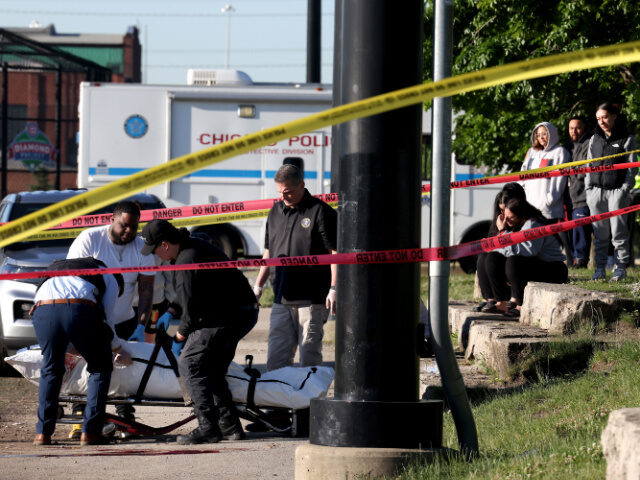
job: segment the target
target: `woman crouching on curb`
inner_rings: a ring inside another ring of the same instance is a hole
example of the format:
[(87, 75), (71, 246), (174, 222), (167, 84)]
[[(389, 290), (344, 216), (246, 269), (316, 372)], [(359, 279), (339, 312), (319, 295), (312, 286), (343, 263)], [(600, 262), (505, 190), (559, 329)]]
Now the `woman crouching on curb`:
[[(474, 310), (478, 312), (489, 313), (498, 313), (506, 310), (506, 305), (510, 295), (509, 288), (503, 275), (496, 276), (487, 271), (491, 266), (496, 264), (495, 259), (491, 261), (490, 257), (501, 256), (500, 253), (492, 252), (483, 252), (478, 255), (477, 266), (477, 274), (479, 286), (483, 297), (483, 302), (475, 306)], [(494, 202), (492, 222), (486, 237), (493, 237), (503, 233), (504, 227), (504, 210), (508, 201), (515, 198), (526, 200), (524, 188), (518, 183), (513, 182), (505, 184), (501, 191), (497, 194)]]
[[(508, 246), (495, 250), (499, 255), (491, 256), (490, 273), (495, 276), (494, 281), (505, 281), (509, 283), (511, 292), (511, 297), (507, 305), (507, 311), (502, 314), (508, 317), (519, 317), (525, 288), (528, 282), (533, 281), (552, 283), (568, 283), (568, 271), (560, 241), (555, 234)], [(498, 228), (505, 234), (547, 225), (548, 221), (539, 210), (525, 200), (516, 198), (508, 201), (505, 207), (504, 214), (498, 217)]]

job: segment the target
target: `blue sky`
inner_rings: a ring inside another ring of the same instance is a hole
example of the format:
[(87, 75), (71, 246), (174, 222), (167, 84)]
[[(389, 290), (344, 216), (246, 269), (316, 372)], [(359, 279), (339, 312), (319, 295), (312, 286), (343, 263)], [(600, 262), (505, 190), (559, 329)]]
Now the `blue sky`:
[[(0, 0), (0, 27), (24, 27), (34, 20), (43, 25), (53, 23), (58, 33), (93, 33), (124, 34), (129, 26), (134, 25), (140, 29), (140, 40), (143, 46), (143, 77), (147, 83), (186, 84), (187, 68), (224, 68), (226, 61), (228, 16), (220, 10), (229, 3), (233, 8), (229, 19), (230, 30), (229, 67), (247, 72), (254, 81), (269, 82), (304, 82), (306, 78), (306, 24), (307, 0), (68, 0)], [(334, 0), (322, 0), (322, 61), (321, 80), (325, 83), (332, 83)]]

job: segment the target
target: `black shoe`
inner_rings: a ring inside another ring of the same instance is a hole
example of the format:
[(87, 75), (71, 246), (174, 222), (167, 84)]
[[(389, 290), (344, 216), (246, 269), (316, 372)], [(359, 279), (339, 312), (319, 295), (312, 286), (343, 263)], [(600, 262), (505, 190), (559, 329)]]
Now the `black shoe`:
[(238, 440), (243, 440), (246, 438), (246, 434), (240, 425), (233, 425), (226, 428), (220, 425), (221, 432), (224, 439), (237, 441)]
[(235, 413), (229, 413), (229, 414), (219, 419), (218, 424), (223, 437), (227, 440), (242, 440), (246, 438), (246, 436), (239, 419)]
[(572, 267), (572, 268), (577, 269), (586, 269), (588, 265), (588, 263), (586, 260), (582, 259), (575, 259), (573, 264)]
[(500, 311), (497, 307), (496, 302), (490, 300), (479, 310), (483, 313), (499, 313)]
[(477, 312), (481, 312), (484, 307), (490, 302), (486, 301), (483, 301), (482, 303), (478, 304), (473, 307), (473, 311)]
[(210, 429), (202, 429), (202, 427), (198, 427), (186, 435), (178, 435), (176, 439), (177, 444), (186, 445), (209, 443), (219, 443), (223, 438), (222, 434), (219, 428), (215, 427)]

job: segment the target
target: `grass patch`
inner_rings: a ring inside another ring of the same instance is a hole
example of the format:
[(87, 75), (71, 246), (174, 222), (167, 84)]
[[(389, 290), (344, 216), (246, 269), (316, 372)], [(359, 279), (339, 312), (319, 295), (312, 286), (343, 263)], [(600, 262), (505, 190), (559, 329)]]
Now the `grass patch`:
[[(449, 278), (449, 298), (452, 300), (472, 300), (473, 296), (475, 276), (474, 274), (457, 273), (452, 270), (452, 274)], [(423, 273), (421, 276), (420, 289), (420, 294), (423, 301), (428, 305), (429, 287), (429, 278), (428, 273)]]
[(536, 348), (532, 350), (523, 350), (515, 361), (509, 377), (514, 378), (522, 377), (529, 381), (546, 381), (555, 377), (571, 375), (585, 371), (588, 367), (592, 355), (598, 344), (592, 337), (576, 338), (533, 344)]
[[(441, 459), (433, 464), (411, 466), (400, 478), (404, 480), (451, 479), (519, 479), (528, 478), (556, 480), (605, 478), (606, 465), (600, 446), (600, 435), (606, 424), (609, 412), (616, 409), (637, 406), (640, 395), (640, 345), (634, 341), (606, 349), (596, 349), (584, 373), (551, 380), (542, 379), (541, 383), (504, 392), (496, 391), (494, 397), (472, 407), (478, 432), (480, 449), (479, 458), (469, 463), (455, 458)], [(443, 442), (445, 446), (457, 449), (457, 438), (451, 414), (445, 414)]]
[(630, 299), (640, 300), (640, 267), (632, 267), (627, 269), (627, 278), (619, 282), (608, 282), (612, 275), (612, 271), (607, 271), (607, 280), (594, 281), (590, 280), (594, 272), (594, 269), (584, 269), (570, 270), (569, 275), (570, 283), (579, 287), (591, 290), (611, 292)]

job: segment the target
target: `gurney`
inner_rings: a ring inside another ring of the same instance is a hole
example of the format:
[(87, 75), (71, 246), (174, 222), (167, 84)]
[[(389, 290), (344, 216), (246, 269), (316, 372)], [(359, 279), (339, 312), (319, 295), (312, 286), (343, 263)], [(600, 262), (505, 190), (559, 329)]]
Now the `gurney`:
[[(226, 376), (239, 416), (256, 424), (263, 430), (298, 437), (308, 436), (309, 406), (311, 398), (324, 396), (333, 380), (333, 368), (320, 366), (299, 368), (287, 367), (262, 374), (252, 366), (253, 359), (251, 355), (247, 355), (244, 367), (232, 362)], [(114, 367), (107, 404), (112, 405), (123, 404), (159, 407), (187, 407), (191, 405), (190, 400), (181, 386), (176, 358), (171, 350), (172, 338), (159, 329), (156, 334), (155, 344), (128, 342), (125, 348), (132, 353), (133, 365), (129, 367)], [(83, 357), (67, 353), (65, 364), (65, 373), (59, 398), (58, 423), (70, 424), (83, 422), (81, 415), (65, 414), (64, 406), (85, 403), (88, 374)], [(31, 382), (38, 384), (42, 358), (38, 345), (23, 349), (5, 360)], [(193, 420), (193, 415), (167, 426), (153, 427), (134, 421), (127, 421), (118, 416), (107, 413), (106, 420), (116, 425), (117, 430), (141, 436), (152, 436), (166, 434)]]

